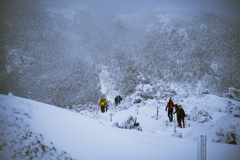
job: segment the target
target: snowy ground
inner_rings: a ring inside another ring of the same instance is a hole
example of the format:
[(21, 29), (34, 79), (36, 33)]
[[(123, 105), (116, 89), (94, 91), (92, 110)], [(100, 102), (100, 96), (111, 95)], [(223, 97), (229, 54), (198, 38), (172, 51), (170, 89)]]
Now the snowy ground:
[[(179, 159), (192, 160), (197, 159), (197, 139), (200, 134), (207, 135), (207, 159), (212, 160), (238, 160), (240, 156), (240, 139), (239, 135), (240, 131), (240, 102), (227, 99), (211, 95), (194, 96), (186, 98), (181, 98), (177, 100), (184, 108), (188, 116), (186, 118), (186, 128), (175, 128), (176, 122), (168, 122), (167, 112), (164, 110), (168, 99), (159, 100), (150, 98), (144, 99), (144, 96), (150, 94), (152, 85), (140, 85), (135, 93), (129, 97), (125, 97), (122, 103), (116, 108), (112, 105), (109, 111), (105, 113), (97, 112), (97, 103), (94, 113), (87, 110), (77, 113), (69, 110), (23, 98), (17, 97), (11, 94), (7, 95), (0, 95), (0, 159), (68, 159), (91, 160), (99, 159), (112, 160), (122, 159), (129, 160), (137, 159), (140, 160)], [(109, 87), (111, 82), (110, 78), (102, 78), (101, 83), (103, 92), (108, 98), (114, 95), (109, 90), (115, 86)], [(131, 129), (121, 129), (116, 126), (128, 127), (133, 125), (133, 121), (127, 118), (132, 117), (140, 125)], [(107, 73), (107, 67), (103, 72)], [(228, 143), (235, 143), (238, 145), (228, 144)], [(159, 112), (157, 117), (157, 107)], [(111, 93), (109, 97), (108, 93)]]
[[(173, 129), (171, 126), (164, 126), (164, 117), (156, 120), (150, 116), (143, 116), (149, 113), (142, 114), (143, 109), (139, 109), (138, 120), (142, 127), (142, 131), (121, 129), (111, 126), (116, 120), (120, 122), (130, 114), (136, 113), (135, 109), (127, 113), (127, 110), (116, 112), (111, 122), (108, 118), (109, 113), (99, 113), (98, 119), (93, 119), (71, 111), (57, 107), (18, 97), (11, 95), (0, 95), (0, 109), (1, 113), (0, 126), (1, 130), (0, 137), (0, 159), (64, 159), (109, 159), (177, 159), (177, 158), (190, 160), (197, 159), (197, 142), (184, 137), (180, 138), (172, 137)], [(231, 159), (238, 159), (240, 155), (239, 151), (240, 146), (227, 144), (215, 143), (207, 141), (207, 159), (216, 159), (220, 160)], [(176, 130), (183, 132), (190, 129), (190, 128)]]
[[(169, 123), (165, 108), (169, 98), (158, 100), (155, 98), (145, 98), (147, 97), (151, 97), (153, 90), (153, 86), (149, 85), (140, 85), (136, 88), (136, 92), (129, 97), (126, 97), (120, 105), (116, 109), (115, 106), (109, 107), (112, 109), (106, 113), (96, 116), (84, 111), (80, 114), (93, 118), (96, 118), (101, 123), (110, 127), (114, 121), (120, 123), (127, 119), (129, 115), (136, 117), (138, 122), (140, 122), (141, 127), (144, 132), (160, 134), (166, 133), (167, 134), (181, 135), (185, 138), (196, 140), (199, 135), (207, 135), (207, 140), (210, 142), (218, 142), (236, 144), (240, 145), (240, 102), (208, 94), (198, 94), (198, 96), (191, 96), (186, 98), (186, 96), (180, 95), (172, 97), (174, 102), (182, 105), (185, 111), (188, 116), (185, 119), (186, 129), (176, 128), (176, 117), (174, 114), (174, 122)], [(114, 96), (112, 94), (112, 88), (114, 88), (114, 82), (109, 75), (107, 67), (102, 67), (101, 82), (102, 91), (106, 96), (108, 100), (114, 100)], [(171, 95), (171, 93), (167, 93), (166, 88), (164, 94)], [(181, 89), (177, 89), (179, 93), (184, 92)], [(178, 88), (176, 84), (173, 88)], [(159, 95), (163, 93), (158, 93)], [(174, 131), (176, 130), (177, 134)]]

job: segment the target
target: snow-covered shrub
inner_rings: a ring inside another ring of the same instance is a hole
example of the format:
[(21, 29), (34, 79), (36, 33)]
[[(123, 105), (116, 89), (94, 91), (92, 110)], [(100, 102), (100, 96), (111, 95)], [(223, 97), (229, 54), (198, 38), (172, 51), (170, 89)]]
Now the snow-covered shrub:
[(127, 110), (129, 108), (125, 105), (122, 105), (121, 110)]
[(234, 103), (233, 105), (232, 101), (226, 101), (226, 108), (225, 112), (232, 114), (231, 113), (233, 112), (234, 108)]
[(141, 103), (142, 101), (142, 99), (140, 98), (138, 98), (134, 100), (134, 103)]
[(137, 103), (141, 103), (149, 99), (166, 99), (170, 97), (174, 97), (177, 94), (176, 91), (170, 88), (163, 88), (162, 86), (146, 84), (141, 84), (137, 86), (135, 90), (136, 90), (131, 96), (131, 103), (133, 104)]
[(228, 127), (223, 128), (219, 128), (216, 132), (216, 134), (218, 138), (216, 141), (217, 142), (232, 144), (238, 144), (240, 143), (239, 139), (240, 141), (240, 136), (238, 132), (235, 130), (237, 130), (237, 126), (233, 124), (229, 124), (231, 125)]
[(165, 90), (164, 89), (163, 94), (161, 98), (167, 99), (171, 97), (173, 97), (177, 95), (177, 92), (174, 90), (170, 88), (169, 88)]
[(115, 127), (126, 129), (135, 129), (141, 131), (142, 131), (142, 129), (139, 123), (137, 123), (137, 118), (130, 115), (126, 120), (119, 125), (119, 124), (120, 123), (116, 122), (112, 125)]
[(146, 100), (149, 99), (153, 99), (156, 93), (156, 91), (152, 85), (148, 84), (141, 84), (136, 87), (136, 91), (137, 95), (139, 95), (142, 99)]
[(203, 91), (202, 90), (202, 94), (209, 94), (209, 91), (207, 90)]
[(87, 111), (91, 113), (93, 113), (96, 109), (97, 111), (97, 105), (93, 103), (89, 102), (90, 103), (87, 103), (83, 105), (82, 104), (69, 106), (65, 106), (64, 108), (65, 108), (78, 113), (82, 111)]
[(239, 106), (235, 108), (235, 112), (234, 117), (240, 117), (240, 107)]
[(194, 107), (192, 110), (190, 115), (188, 115), (188, 120), (189, 120), (200, 123), (204, 123), (209, 121), (212, 120), (212, 116), (205, 110), (201, 109), (202, 110), (198, 110), (197, 107)]
[[(53, 142), (47, 143), (46, 143), (42, 134), (38, 134), (31, 132), (33, 131), (25, 130), (26, 131), (18, 130), (20, 131), (15, 131), (16, 136), (11, 137), (11, 141), (1, 140), (0, 145), (0, 151), (5, 150), (10, 150), (14, 153), (11, 155), (11, 159), (30, 159), (28, 160), (35, 159), (52, 159), (53, 157), (56, 159), (72, 159), (68, 154), (66, 151), (57, 150), (55, 145)], [(1, 136), (5, 135), (2, 131)]]
[(217, 136), (219, 136), (219, 139), (215, 142), (219, 142), (231, 144), (237, 144), (236, 139), (237, 141), (237, 136), (235, 132), (230, 132), (232, 131), (228, 132), (225, 132), (224, 129), (222, 129), (216, 132)]
[(180, 132), (176, 132), (172, 134), (172, 137), (175, 137), (182, 138), (182, 133)]
[(225, 112), (229, 113), (230, 114), (235, 116), (233, 117), (240, 117), (240, 106), (236, 106), (231, 100), (227, 100), (226, 103)]
[(229, 91), (226, 95), (227, 98), (228, 96), (228, 98), (240, 101), (240, 90), (238, 90), (235, 88), (231, 87), (230, 89), (229, 87)]

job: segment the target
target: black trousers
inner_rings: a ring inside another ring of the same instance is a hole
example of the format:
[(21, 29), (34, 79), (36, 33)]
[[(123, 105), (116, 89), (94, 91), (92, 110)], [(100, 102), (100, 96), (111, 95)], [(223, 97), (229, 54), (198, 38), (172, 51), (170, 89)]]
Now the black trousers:
[[(183, 124), (183, 126), (185, 126), (184, 117), (182, 116), (178, 119), (180, 120), (180, 124), (181, 126)], [(181, 121), (183, 123), (181, 125), (181, 123)]]
[(104, 113), (105, 111), (105, 106), (101, 106), (101, 112)]
[(171, 122), (173, 118), (173, 110), (168, 110), (168, 116), (170, 120)]

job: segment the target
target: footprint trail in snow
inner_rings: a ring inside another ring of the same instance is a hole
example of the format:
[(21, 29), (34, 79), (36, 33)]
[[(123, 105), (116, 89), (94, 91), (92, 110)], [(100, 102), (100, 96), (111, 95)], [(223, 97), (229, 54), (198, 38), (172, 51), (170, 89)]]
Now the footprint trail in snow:
[(100, 78), (101, 90), (102, 94), (106, 96), (105, 98), (112, 104), (114, 104), (114, 100), (117, 95), (119, 95), (119, 93), (116, 89), (116, 86), (114, 84), (114, 80), (112, 79), (108, 70), (108, 67), (104, 66), (101, 67), (101, 72), (99, 78)]

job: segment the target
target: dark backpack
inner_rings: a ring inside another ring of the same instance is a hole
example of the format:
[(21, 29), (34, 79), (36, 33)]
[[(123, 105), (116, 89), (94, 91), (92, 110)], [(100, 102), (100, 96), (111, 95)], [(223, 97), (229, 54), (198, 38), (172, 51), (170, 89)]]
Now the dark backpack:
[(185, 117), (185, 113), (183, 109), (184, 108), (179, 108), (179, 112), (178, 110), (179, 114), (179, 116), (184, 117)]
[(119, 103), (122, 99), (122, 97), (120, 96), (116, 96), (115, 98), (115, 102)]

